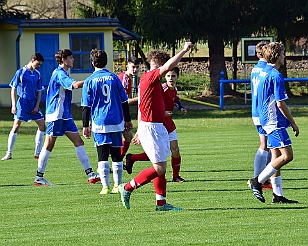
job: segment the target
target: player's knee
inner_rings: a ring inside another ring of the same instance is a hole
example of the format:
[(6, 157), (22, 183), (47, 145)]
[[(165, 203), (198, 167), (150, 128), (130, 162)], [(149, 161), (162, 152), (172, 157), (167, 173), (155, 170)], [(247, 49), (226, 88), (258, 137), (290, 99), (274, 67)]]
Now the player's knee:
[(293, 153), (289, 153), (291, 154), (285, 155), (283, 156), (285, 163), (288, 163), (292, 161), (293, 159)]
[(157, 165), (154, 167), (158, 175), (160, 176), (166, 173), (166, 167), (161, 165)]
[(43, 125), (38, 127), (38, 128), (41, 132), (45, 132), (46, 130), (46, 125), (45, 124)]
[(180, 156), (180, 152), (179, 148), (175, 148), (171, 149), (172, 156), (175, 157), (179, 157)]
[(85, 145), (84, 144), (84, 142), (81, 138), (79, 139), (74, 142), (74, 146), (77, 147)]
[(125, 131), (124, 130), (123, 135), (125, 142), (131, 142), (133, 137), (132, 133), (129, 131)]

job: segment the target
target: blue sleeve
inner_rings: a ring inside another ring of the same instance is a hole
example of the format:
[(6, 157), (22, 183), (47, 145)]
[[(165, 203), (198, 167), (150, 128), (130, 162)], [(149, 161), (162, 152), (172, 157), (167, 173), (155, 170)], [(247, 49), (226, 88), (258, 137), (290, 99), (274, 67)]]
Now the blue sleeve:
[(21, 69), (17, 70), (14, 76), (9, 85), (11, 87), (17, 88), (20, 83), (20, 71), (22, 70), (19, 70)]
[(274, 91), (275, 102), (276, 101), (280, 101), (288, 99), (288, 96), (285, 89), (283, 76), (280, 74), (277, 76), (273, 77)]
[(92, 105), (92, 101), (90, 87), (89, 89), (90, 85), (90, 81), (92, 80), (86, 79), (83, 86), (82, 91), (81, 106), (87, 107), (91, 107)]
[(75, 81), (74, 79), (70, 77), (66, 74), (63, 72), (62, 72), (58, 74), (59, 82), (64, 88), (68, 90), (72, 90), (73, 88), (73, 86), (72, 86)]
[(38, 77), (39, 77), (37, 85), (37, 89), (38, 91), (42, 91), (43, 89), (43, 87), (40, 73), (41, 72), (37, 71), (38, 73)]

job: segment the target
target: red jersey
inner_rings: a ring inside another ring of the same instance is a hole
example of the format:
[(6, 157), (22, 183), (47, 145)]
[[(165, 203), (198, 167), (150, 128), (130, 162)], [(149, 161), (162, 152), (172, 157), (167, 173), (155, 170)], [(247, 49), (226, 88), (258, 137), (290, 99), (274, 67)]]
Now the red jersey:
[[(167, 83), (163, 83), (162, 86), (164, 93), (164, 99), (165, 107), (165, 111), (173, 111), (174, 107), (174, 103), (180, 100), (177, 94), (177, 90), (176, 86), (174, 90), (169, 89)], [(168, 117), (165, 117), (165, 121), (164, 124), (168, 132), (169, 133), (175, 130), (176, 128), (175, 124), (172, 119), (172, 116)]]
[(129, 76), (124, 72), (123, 72), (119, 75), (118, 76), (119, 78), (122, 83), (123, 86), (125, 90), (127, 95), (128, 95), (129, 98), (131, 94), (132, 84), (133, 83)]
[(165, 112), (164, 95), (162, 86), (160, 80), (160, 69), (154, 69), (154, 70), (146, 72), (142, 75), (140, 79), (139, 90), (139, 107), (141, 114), (141, 120), (145, 122), (149, 122), (162, 123), (165, 121)]

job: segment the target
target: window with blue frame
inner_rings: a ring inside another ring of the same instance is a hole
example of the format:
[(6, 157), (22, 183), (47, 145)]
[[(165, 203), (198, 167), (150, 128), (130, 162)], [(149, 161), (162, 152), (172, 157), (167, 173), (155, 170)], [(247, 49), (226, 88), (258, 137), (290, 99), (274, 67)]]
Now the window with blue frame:
[(96, 48), (99, 49), (103, 49), (103, 45), (104, 37), (102, 33), (96, 33), (94, 34), (89, 33), (85, 34), (70, 34), (70, 48), (73, 53), (74, 61), (74, 65), (72, 69), (71, 67), (71, 72), (74, 73), (90, 73), (94, 71), (94, 69), (91, 63), (90, 54), (91, 50)]

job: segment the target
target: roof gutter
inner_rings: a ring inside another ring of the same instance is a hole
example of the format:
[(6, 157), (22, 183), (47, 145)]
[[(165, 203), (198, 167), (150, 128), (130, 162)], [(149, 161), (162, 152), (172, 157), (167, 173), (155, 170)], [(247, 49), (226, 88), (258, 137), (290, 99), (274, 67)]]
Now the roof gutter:
[(16, 39), (16, 69), (17, 71), (20, 67), (20, 38), (22, 34), (22, 27), (19, 26), (19, 33)]

